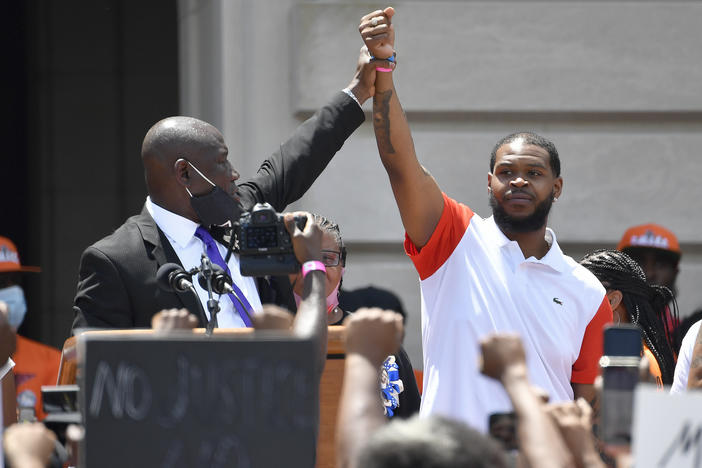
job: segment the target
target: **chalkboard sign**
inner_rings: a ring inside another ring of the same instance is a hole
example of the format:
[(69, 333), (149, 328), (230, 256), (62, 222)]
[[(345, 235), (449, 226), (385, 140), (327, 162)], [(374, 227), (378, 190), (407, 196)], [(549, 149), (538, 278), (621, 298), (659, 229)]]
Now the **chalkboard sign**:
[(235, 337), (180, 335), (176, 337), (161, 337), (138, 335), (93, 335), (86, 333), (79, 338), (78, 353), (79, 363), (80, 403), (86, 433), (80, 465), (88, 467), (161, 467), (165, 468), (196, 467), (314, 467), (318, 411), (318, 386), (313, 367), (315, 350), (311, 342), (290, 337), (251, 335)]
[(639, 384), (636, 389), (634, 398), (633, 453), (636, 467), (675, 468), (698, 468), (702, 466), (702, 392), (695, 391), (679, 394), (669, 395), (667, 388), (661, 392), (654, 384)]

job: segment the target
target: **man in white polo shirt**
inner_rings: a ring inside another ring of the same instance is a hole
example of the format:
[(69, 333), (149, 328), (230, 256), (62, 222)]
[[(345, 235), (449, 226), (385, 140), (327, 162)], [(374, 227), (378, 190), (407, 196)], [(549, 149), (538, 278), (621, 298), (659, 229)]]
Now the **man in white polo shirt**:
[[(424, 358), (424, 376), (421, 414), (441, 414), (461, 419), (485, 433), (489, 414), (510, 411), (509, 399), (499, 384), (481, 375), (477, 366), (480, 339), (491, 332), (516, 332), (521, 336), (526, 350), (530, 381), (546, 390), (554, 402), (582, 396), (593, 402), (595, 397), (593, 385), (602, 351), (602, 327), (612, 319), (612, 312), (602, 286), (594, 276), (561, 251), (553, 231), (546, 227), (549, 210), (561, 193), (560, 161), (555, 146), (543, 137), (530, 133), (511, 134), (497, 143), (491, 156), (487, 187), (494, 216), (483, 220), (467, 206), (449, 198), (417, 160), (409, 128), (394, 87), (392, 68), (383, 67), (376, 75), (373, 115), (375, 132), (381, 159), (387, 171), (406, 232), (405, 247), (419, 274), (422, 294), (422, 331)], [(394, 29), (389, 22), (395, 10), (387, 9), (364, 16), (359, 29), (366, 45), (375, 59), (394, 58)]]

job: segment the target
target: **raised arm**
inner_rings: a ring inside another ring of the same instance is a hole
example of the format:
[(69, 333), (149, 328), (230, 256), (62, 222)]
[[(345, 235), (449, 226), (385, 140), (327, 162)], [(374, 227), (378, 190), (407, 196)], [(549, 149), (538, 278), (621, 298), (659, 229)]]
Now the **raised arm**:
[(394, 353), (399, 349), (403, 333), (402, 317), (394, 312), (377, 309), (361, 309), (349, 317), (344, 323), (346, 327), (346, 350), (345, 371), (337, 421), (336, 445), (337, 467), (342, 468), (354, 468), (358, 466), (358, 458), (362, 448), (372, 436), (374, 432), (386, 423), (387, 419), (384, 415), (380, 392), (380, 367), (387, 356)]
[[(321, 249), (322, 232), (309, 212), (285, 213), (285, 225), (291, 237), (296, 258), (303, 267), (303, 290), (302, 299), (292, 324), (293, 333), (298, 336), (314, 340), (318, 350), (316, 367), (320, 377), (326, 361), (327, 341), (327, 321), (325, 289), (326, 278), (325, 271), (320, 269), (313, 269), (305, 272), (304, 265), (308, 262), (316, 262), (318, 266), (322, 258)], [(302, 230), (296, 225), (295, 216), (306, 216), (306, 224)]]
[(371, 65), (367, 50), (363, 48), (360, 53), (355, 74), (346, 88), (353, 96), (339, 90), (332, 100), (299, 126), (271, 157), (264, 161), (253, 178), (239, 185), (239, 190), (244, 206), (251, 206), (259, 202), (268, 202), (280, 213), (291, 203), (302, 197), (351, 135), (363, 122), (365, 117), (360, 106), (372, 95), (375, 70)]
[[(376, 61), (377, 67), (373, 105), (373, 125), (381, 160), (387, 172), (405, 229), (411, 241), (419, 248), (427, 244), (440, 219), (443, 209), (443, 197), (440, 189), (435, 180), (419, 162), (417, 158), (409, 126), (394, 87), (393, 72), (389, 71), (392, 67), (388, 61)], [(362, 17), (359, 29), (362, 37), (371, 54), (377, 59), (386, 59), (394, 54), (394, 25), (390, 22), (394, 12), (394, 8), (389, 7), (384, 10), (378, 10)]]
[(570, 401), (547, 405), (546, 411), (558, 429), (565, 443), (576, 462), (576, 467), (589, 468), (606, 468), (597, 451), (592, 430), (592, 409), (582, 397), (574, 401)]
[(528, 380), (524, 348), (518, 335), (499, 334), (493, 335), (481, 341), (482, 359), (481, 371), (484, 375), (500, 381), (504, 387), (513, 405), (517, 418), (520, 451), (532, 467), (573, 467), (575, 463), (558, 430), (546, 412), (540, 399), (533, 390)]

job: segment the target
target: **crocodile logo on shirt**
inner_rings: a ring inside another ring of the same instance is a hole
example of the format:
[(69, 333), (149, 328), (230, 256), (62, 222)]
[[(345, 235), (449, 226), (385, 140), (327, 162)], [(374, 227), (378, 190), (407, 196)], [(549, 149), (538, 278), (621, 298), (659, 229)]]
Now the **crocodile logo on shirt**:
[(553, 302), (557, 304), (562, 306), (563, 304), (563, 303), (559, 298), (555, 297), (553, 298)]

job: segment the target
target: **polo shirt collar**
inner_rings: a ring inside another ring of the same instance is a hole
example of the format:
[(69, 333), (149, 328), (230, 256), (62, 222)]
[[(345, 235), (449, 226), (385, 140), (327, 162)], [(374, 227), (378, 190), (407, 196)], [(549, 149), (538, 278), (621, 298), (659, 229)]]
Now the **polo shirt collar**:
[(198, 224), (184, 217), (163, 208), (151, 201), (148, 195), (145, 204), (147, 210), (161, 230), (180, 247), (185, 248), (191, 242), (194, 237)]
[(550, 248), (546, 255), (541, 259), (537, 261), (547, 265), (559, 272), (564, 273), (570, 269), (570, 267), (566, 261), (565, 257), (557, 241), (555, 233), (553, 230), (547, 227), (546, 229), (547, 235), (550, 234), (552, 239), (552, 243)]
[[(559, 272), (563, 273), (570, 269), (565, 259), (565, 257), (557, 241), (556, 235), (553, 230), (547, 227), (546, 230), (546, 236), (551, 238), (552, 242), (550, 247), (546, 255), (540, 259), (532, 257), (528, 259), (524, 259), (521, 249), (516, 244), (516, 250), (520, 253), (522, 261), (518, 263), (528, 262), (544, 264)], [(493, 232), (493, 237), (499, 247), (503, 249), (513, 243), (518, 244), (514, 241), (510, 240), (500, 229), (497, 225), (493, 215), (486, 220), (490, 228)]]

